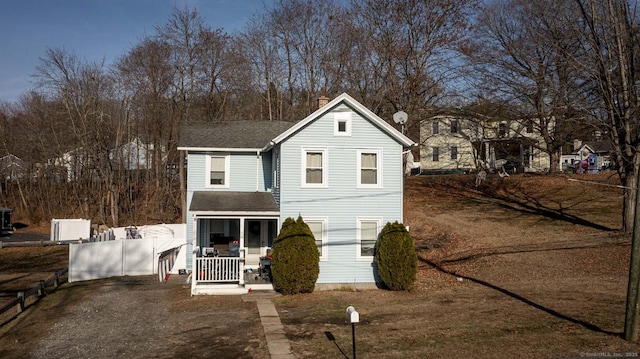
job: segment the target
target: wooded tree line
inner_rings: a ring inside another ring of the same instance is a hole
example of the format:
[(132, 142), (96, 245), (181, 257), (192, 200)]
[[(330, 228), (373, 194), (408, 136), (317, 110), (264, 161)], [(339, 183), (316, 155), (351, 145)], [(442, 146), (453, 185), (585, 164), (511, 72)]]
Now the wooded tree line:
[[(0, 113), (0, 154), (11, 153), (26, 161), (28, 176), (3, 182), (2, 202), (37, 221), (56, 217), (80, 216), (110, 225), (180, 219), (184, 194), (184, 159), (176, 149), (180, 125), (248, 119), (269, 121), (300, 120), (315, 110), (316, 98), (322, 95), (332, 98), (345, 91), (386, 120), (401, 109), (409, 114), (408, 134), (418, 142), (418, 123), (450, 107), (487, 118), (518, 120), (534, 118), (547, 150), (557, 164), (561, 148), (572, 141), (576, 129), (599, 131), (613, 143), (622, 184), (633, 188), (640, 163), (637, 112), (638, 15), (635, 0), (498, 0), (484, 3), (480, 0), (280, 0), (269, 3), (248, 21), (242, 31), (230, 34), (209, 24), (194, 8), (175, 9), (168, 20), (113, 63), (87, 61), (80, 55), (64, 49), (48, 49), (34, 73), (37, 86), (15, 103), (3, 103)], [(136, 154), (133, 167), (131, 151), (117, 150), (134, 140), (150, 154), (143, 159)], [(61, 168), (64, 154), (75, 159), (78, 169)], [(634, 215), (627, 204), (624, 218)], [(629, 190), (627, 203), (635, 199)]]

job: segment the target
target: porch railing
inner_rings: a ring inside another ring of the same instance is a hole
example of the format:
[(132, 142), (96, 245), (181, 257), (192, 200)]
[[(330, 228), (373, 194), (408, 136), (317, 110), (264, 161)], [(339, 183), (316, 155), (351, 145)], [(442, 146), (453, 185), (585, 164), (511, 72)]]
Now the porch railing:
[(221, 283), (240, 283), (243, 272), (242, 264), (244, 259), (239, 257), (197, 257), (196, 262), (195, 281), (198, 282)]

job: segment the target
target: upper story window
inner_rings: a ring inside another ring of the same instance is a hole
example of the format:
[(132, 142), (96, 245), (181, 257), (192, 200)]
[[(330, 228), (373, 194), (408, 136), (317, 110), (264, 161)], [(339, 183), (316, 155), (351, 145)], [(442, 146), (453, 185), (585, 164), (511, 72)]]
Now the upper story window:
[(351, 136), (351, 112), (335, 112), (334, 115), (334, 136)]
[(502, 138), (506, 136), (507, 134), (507, 124), (505, 123), (500, 123), (498, 129), (498, 137)]
[(382, 150), (378, 149), (374, 149), (372, 150), (358, 150), (357, 153), (358, 158), (357, 166), (358, 170), (357, 177), (357, 187), (364, 188), (382, 188)]
[(327, 149), (318, 147), (319, 148), (302, 148), (302, 180), (301, 187), (310, 187), (323, 188), (328, 186), (327, 178)]
[(458, 133), (459, 129), (459, 125), (458, 120), (454, 119), (452, 119), (450, 123), (450, 132), (451, 134), (455, 134)]
[(328, 243), (327, 218), (323, 217), (305, 217), (304, 220), (309, 227), (314, 236), (315, 242), (319, 252), (320, 260), (324, 260), (328, 259)]
[(534, 125), (533, 120), (527, 120), (526, 127), (526, 133), (533, 133), (533, 127)]
[(207, 157), (206, 168), (207, 178), (206, 187), (214, 187), (229, 188), (229, 155), (211, 155)]
[(435, 119), (432, 123), (432, 135), (436, 135), (439, 134), (439, 122), (436, 120)]
[(432, 161), (436, 162), (439, 161), (439, 147), (433, 147), (432, 150)]

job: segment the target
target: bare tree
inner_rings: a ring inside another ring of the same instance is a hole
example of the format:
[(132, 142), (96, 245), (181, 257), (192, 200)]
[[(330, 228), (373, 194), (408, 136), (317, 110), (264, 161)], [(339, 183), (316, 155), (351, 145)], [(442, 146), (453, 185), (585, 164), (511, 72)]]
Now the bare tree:
[(563, 147), (572, 140), (571, 136), (580, 121), (584, 119), (583, 106), (584, 90), (582, 74), (567, 54), (572, 53), (575, 58), (579, 49), (577, 38), (567, 35), (568, 24), (576, 20), (576, 8), (571, 1), (544, 1), (506, 0), (492, 3), (483, 9), (476, 26), (475, 51), (472, 55), (477, 89), (501, 98), (515, 109), (519, 109), (514, 118), (504, 119), (520, 124), (512, 127), (523, 131), (516, 136), (521, 136), (526, 128), (532, 126), (544, 141), (535, 147), (549, 154), (551, 173), (559, 172), (560, 157)]
[(581, 67), (590, 83), (593, 95), (590, 110), (590, 117), (607, 136), (613, 145), (616, 167), (622, 183), (626, 188), (624, 197), (623, 218), (623, 230), (628, 232), (632, 230), (635, 210), (637, 179), (640, 168), (640, 138), (638, 112), (638, 86), (640, 78), (637, 68), (640, 58), (640, 42), (638, 36), (639, 15), (637, 2), (627, 0), (623, 1), (611, 0), (604, 1), (574, 0), (579, 9), (580, 21), (575, 23), (573, 35), (579, 38), (584, 57), (573, 57), (574, 61)]

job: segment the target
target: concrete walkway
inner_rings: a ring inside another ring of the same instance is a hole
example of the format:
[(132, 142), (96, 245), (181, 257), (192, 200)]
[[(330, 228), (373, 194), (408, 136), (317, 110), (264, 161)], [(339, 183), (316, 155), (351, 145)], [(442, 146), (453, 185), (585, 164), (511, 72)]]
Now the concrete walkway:
[(290, 344), (285, 335), (284, 328), (282, 324), (277, 311), (273, 303), (270, 299), (278, 294), (267, 293), (263, 294), (252, 293), (243, 296), (243, 301), (247, 302), (252, 301), (256, 301), (264, 331), (271, 359), (294, 359), (295, 357), (291, 352)]

